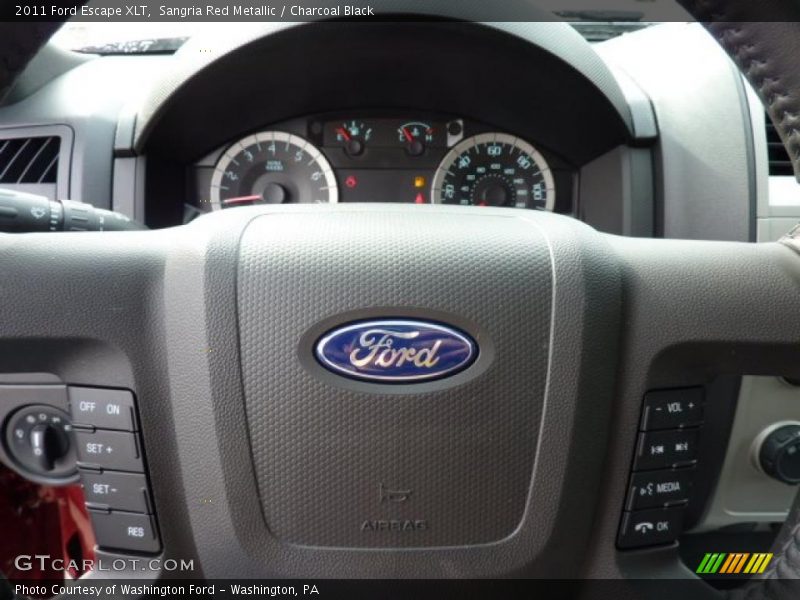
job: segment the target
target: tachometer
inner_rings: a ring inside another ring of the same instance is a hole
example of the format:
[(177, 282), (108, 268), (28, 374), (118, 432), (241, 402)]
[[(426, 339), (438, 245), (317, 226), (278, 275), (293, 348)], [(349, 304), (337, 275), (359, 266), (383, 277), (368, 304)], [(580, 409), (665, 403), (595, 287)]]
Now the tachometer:
[(329, 163), (319, 150), (305, 139), (285, 132), (271, 131), (257, 133), (234, 143), (222, 154), (215, 167), (211, 182), (210, 198), (213, 210), (238, 206), (257, 204), (305, 203), (335, 203), (338, 199), (336, 179)]
[(555, 192), (553, 175), (543, 156), (530, 144), (511, 135), (500, 133), (485, 133), (465, 139), (452, 148), (443, 159), (434, 176), (430, 202), (435, 203), (487, 206), (497, 206), (552, 210), (555, 202)]

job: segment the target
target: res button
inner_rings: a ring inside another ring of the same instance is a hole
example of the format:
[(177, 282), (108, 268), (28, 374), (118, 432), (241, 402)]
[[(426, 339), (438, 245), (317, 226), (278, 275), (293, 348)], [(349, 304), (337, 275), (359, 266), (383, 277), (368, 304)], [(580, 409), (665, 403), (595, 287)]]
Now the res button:
[(152, 516), (146, 515), (112, 511), (108, 512), (94, 510), (90, 510), (93, 525), (98, 546), (113, 549), (149, 553), (155, 553), (159, 551), (160, 545)]
[(127, 431), (137, 431), (137, 425), (135, 415), (134, 402), (132, 393), (126, 390), (74, 387), (70, 386), (68, 392), (70, 410), (73, 423), (76, 427), (89, 427)]

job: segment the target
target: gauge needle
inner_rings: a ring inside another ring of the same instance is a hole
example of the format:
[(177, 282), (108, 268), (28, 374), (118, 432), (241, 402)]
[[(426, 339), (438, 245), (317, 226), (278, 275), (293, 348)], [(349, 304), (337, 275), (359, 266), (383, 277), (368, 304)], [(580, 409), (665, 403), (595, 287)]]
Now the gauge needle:
[(406, 127), (402, 127), (402, 132), (408, 142), (413, 142), (413, 137)]
[(256, 202), (262, 199), (262, 195), (252, 195), (250, 196), (245, 196), (229, 198), (223, 200), (221, 204), (228, 205), (246, 203), (252, 202)]
[(345, 128), (340, 127), (335, 130), (348, 142), (352, 139), (350, 135)]

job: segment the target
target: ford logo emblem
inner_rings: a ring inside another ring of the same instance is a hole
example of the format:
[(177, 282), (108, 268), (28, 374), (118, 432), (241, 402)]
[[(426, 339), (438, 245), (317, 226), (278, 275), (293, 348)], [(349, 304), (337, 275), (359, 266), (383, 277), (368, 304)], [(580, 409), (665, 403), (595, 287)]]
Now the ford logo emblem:
[(477, 356), (477, 345), (467, 334), (444, 324), (418, 320), (401, 319), (363, 321), (343, 326), (329, 332), (318, 340), (315, 350), (316, 358), (325, 368), (338, 374), (365, 381), (397, 383), (417, 383), (453, 375), (469, 366)]

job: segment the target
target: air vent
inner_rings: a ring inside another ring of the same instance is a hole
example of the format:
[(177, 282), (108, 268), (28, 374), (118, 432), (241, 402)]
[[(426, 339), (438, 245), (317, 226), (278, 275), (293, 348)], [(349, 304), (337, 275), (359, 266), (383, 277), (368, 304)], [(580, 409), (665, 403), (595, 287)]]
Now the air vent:
[(770, 117), (766, 115), (766, 130), (768, 150), (769, 172), (770, 176), (792, 176), (794, 173), (791, 160), (779, 135)]
[(47, 137), (15, 138), (0, 141), (0, 184), (55, 184), (57, 179), (58, 165), (60, 150), (60, 138), (56, 136)]

